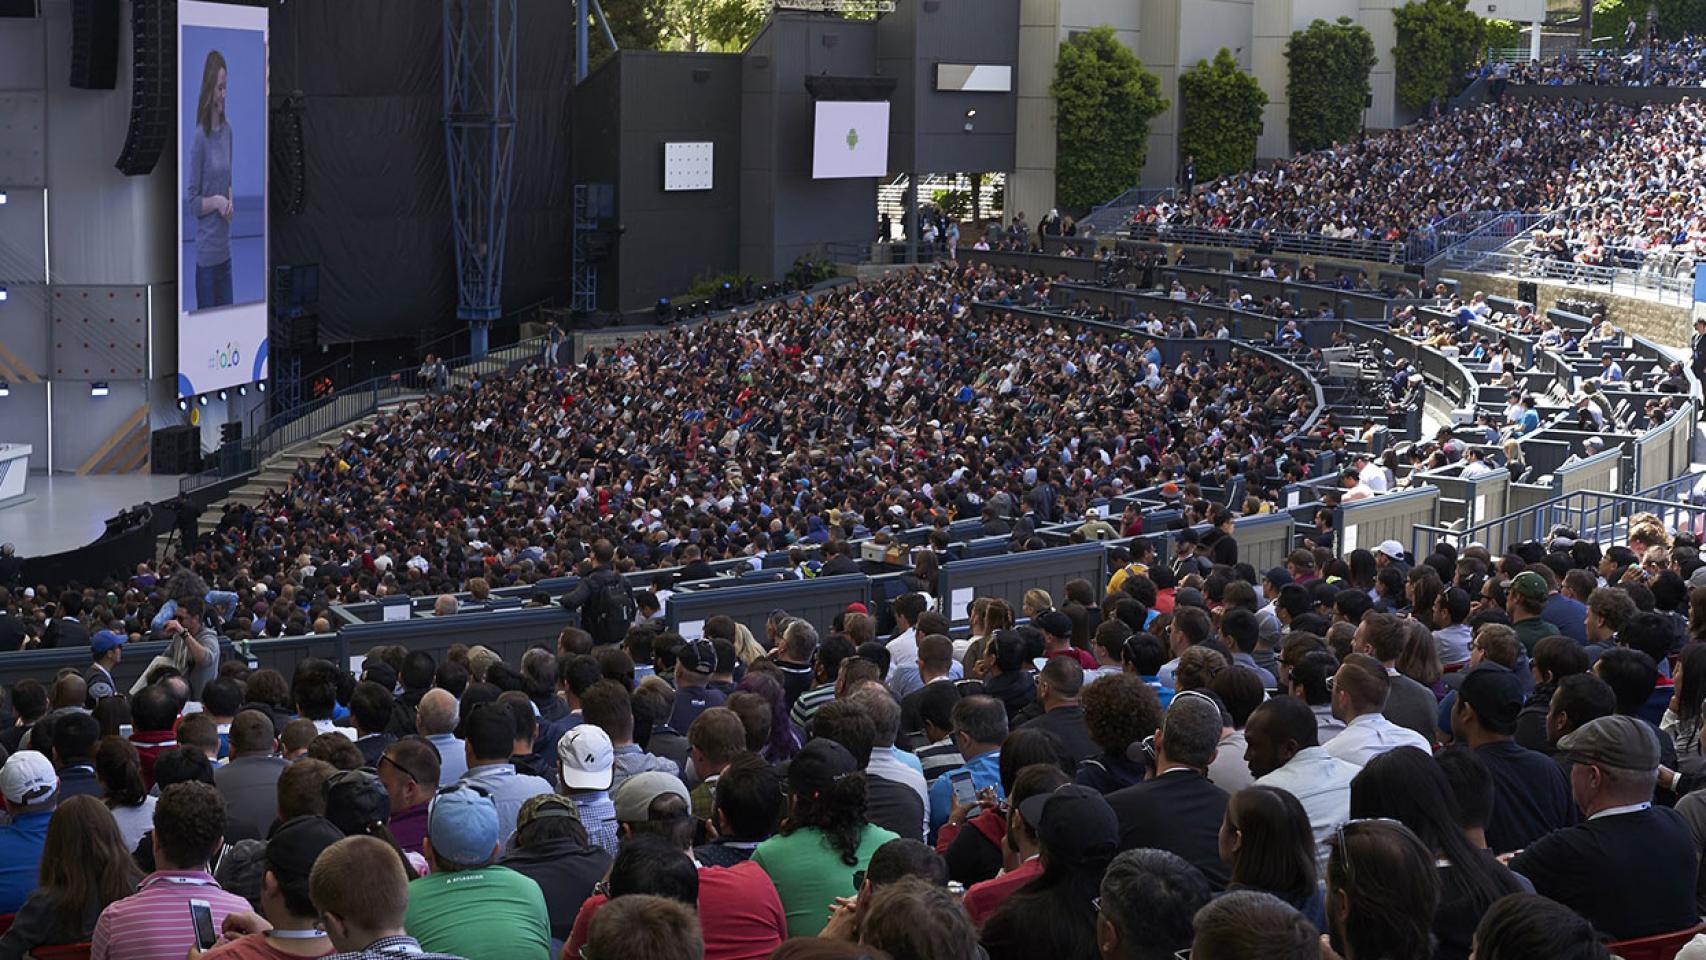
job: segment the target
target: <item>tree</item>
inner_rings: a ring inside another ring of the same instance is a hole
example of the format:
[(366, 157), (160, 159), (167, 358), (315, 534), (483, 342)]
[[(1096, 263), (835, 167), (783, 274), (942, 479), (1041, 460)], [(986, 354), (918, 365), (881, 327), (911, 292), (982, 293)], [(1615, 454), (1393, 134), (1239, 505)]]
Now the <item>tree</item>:
[[(668, 20), (669, 0), (599, 0), (614, 39), (622, 49), (655, 50), (661, 47)], [(590, 28), (594, 44), (594, 59), (599, 62), (610, 53), (602, 32), (594, 23)]]
[(1419, 109), (1437, 98), (1445, 98), (1456, 92), (1469, 65), (1475, 62), (1486, 34), (1482, 19), (1467, 8), (1467, 0), (1414, 0), (1393, 10), (1397, 31), (1397, 44), (1393, 49), (1399, 102), (1409, 109)]
[(1231, 52), (1222, 47), (1212, 63), (1201, 61), (1178, 77), (1183, 118), (1179, 138), (1181, 155), (1195, 157), (1197, 178), (1207, 181), (1249, 168), (1254, 164), (1257, 142), (1262, 129), (1262, 112), (1270, 100), (1255, 76), (1241, 70)]
[(1650, 6), (1656, 11), (1660, 35), (1666, 39), (1675, 39), (1684, 35), (1706, 32), (1706, 5), (1696, 0), (1599, 0), (1594, 5), (1593, 32), (1602, 37), (1614, 37), (1613, 46), (1621, 47), (1626, 27), (1631, 20), (1637, 24), (1637, 47), (1645, 36), (1647, 10)]
[(1076, 34), (1061, 45), (1055, 78), (1050, 89), (1057, 106), (1056, 196), (1059, 207), (1080, 212), (1114, 197), (1137, 183), (1146, 158), (1149, 121), (1171, 105), (1160, 91), (1160, 82), (1115, 35), (1111, 27), (1101, 26)]
[(1290, 103), (1289, 126), (1297, 150), (1309, 152), (1355, 138), (1363, 127), (1363, 112), (1371, 95), (1370, 74), (1377, 60), (1373, 41), (1368, 31), (1345, 16), (1332, 23), (1317, 19), (1307, 28), (1293, 33), (1286, 47), (1289, 69), (1287, 92)]
[(760, 0), (668, 0), (664, 44), (668, 49), (690, 51), (713, 50), (727, 52), (741, 51), (763, 25), (766, 17), (766, 5)]
[(1500, 49), (1527, 48), (1529, 43), (1526, 25), (1507, 20), (1495, 19), (1483, 20), (1484, 33), (1481, 45), (1484, 48)]

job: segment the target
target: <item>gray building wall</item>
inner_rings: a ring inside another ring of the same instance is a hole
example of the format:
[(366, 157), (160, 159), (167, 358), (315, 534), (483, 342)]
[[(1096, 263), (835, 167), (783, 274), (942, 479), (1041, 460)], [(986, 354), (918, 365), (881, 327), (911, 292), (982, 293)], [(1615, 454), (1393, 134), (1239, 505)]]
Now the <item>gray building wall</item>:
[(909, 0), (878, 21), (878, 74), (897, 78), (891, 113), (890, 172), (962, 173), (1007, 171), (1014, 167), (1017, 100), (1016, 93), (936, 91), (936, 64), (942, 63), (1016, 66), (1019, 54), (1019, 0), (943, 0), (928, 6), (919, 0)]
[(756, 277), (782, 277), (797, 257), (829, 246), (868, 243), (876, 234), (876, 179), (814, 180), (810, 177), (814, 104), (803, 82), (808, 75), (869, 76), (876, 61), (876, 23), (809, 14), (778, 12), (742, 55), (741, 110), (741, 152), (739, 269)]

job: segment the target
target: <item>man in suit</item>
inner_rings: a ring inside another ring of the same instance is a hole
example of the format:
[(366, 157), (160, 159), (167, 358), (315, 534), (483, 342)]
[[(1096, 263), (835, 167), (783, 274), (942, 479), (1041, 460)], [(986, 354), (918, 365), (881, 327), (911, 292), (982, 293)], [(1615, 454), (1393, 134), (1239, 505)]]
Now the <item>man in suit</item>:
[(63, 648), (68, 649), (89, 646), (91, 635), (79, 619), (83, 609), (83, 597), (75, 591), (66, 591), (60, 599), (59, 616), (49, 622), (42, 636), (40, 646), (47, 648)]
[(1174, 698), (1154, 739), (1156, 774), (1147, 780), (1107, 795), (1120, 825), (1119, 849), (1155, 848), (1174, 853), (1199, 868), (1215, 889), (1223, 888), (1229, 878), (1227, 867), (1219, 858), (1218, 836), (1229, 796), (1207, 779), (1206, 771), (1214, 756), (1222, 730), (1221, 710), (1210, 696), (1190, 690)]
[(1695, 318), (1690, 347), (1690, 364), (1693, 372), (1702, 385), (1702, 416), (1706, 418), (1706, 316)]
[(1080, 762), (1102, 752), (1088, 734), (1079, 697), (1083, 684), (1084, 670), (1076, 661), (1069, 657), (1054, 656), (1049, 658), (1037, 678), (1037, 703), (1042, 709), (1041, 713), (1023, 724), (1026, 728), (1042, 730), (1052, 735), (1057, 742), (1061, 758), (1074, 770)]

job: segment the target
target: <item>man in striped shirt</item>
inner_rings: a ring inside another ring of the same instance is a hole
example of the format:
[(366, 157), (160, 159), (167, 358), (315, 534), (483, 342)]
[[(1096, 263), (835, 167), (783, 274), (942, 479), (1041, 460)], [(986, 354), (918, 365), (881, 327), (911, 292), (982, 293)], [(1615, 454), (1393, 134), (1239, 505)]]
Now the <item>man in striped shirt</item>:
[(92, 960), (142, 960), (186, 956), (196, 940), (189, 904), (193, 900), (205, 901), (211, 907), (214, 929), (221, 929), (226, 914), (250, 911), (247, 900), (222, 890), (209, 872), (209, 862), (221, 849), (226, 815), (224, 801), (215, 787), (195, 780), (171, 785), (160, 796), (154, 813), (153, 847), (157, 869), (142, 881), (136, 894), (110, 904), (99, 916), (92, 939)]
[(842, 662), (857, 655), (856, 648), (846, 636), (841, 634), (831, 634), (820, 642), (813, 656), (814, 678), (818, 684), (800, 695), (795, 702), (790, 714), (791, 719), (803, 738), (808, 735), (812, 719), (823, 704), (835, 699), (836, 686)]

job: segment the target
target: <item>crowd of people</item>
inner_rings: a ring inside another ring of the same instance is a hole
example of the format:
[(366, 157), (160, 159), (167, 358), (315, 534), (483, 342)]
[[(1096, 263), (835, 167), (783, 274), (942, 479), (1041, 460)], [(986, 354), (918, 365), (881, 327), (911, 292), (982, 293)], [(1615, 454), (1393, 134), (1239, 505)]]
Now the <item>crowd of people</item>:
[[(90, 583), (59, 592), (44, 585), (0, 584), (0, 647), (78, 645), (96, 630), (167, 639), (208, 628), (231, 640), (322, 632), (330, 605), (390, 594), (432, 595), (524, 585), (593, 567), (592, 541), (610, 539), (617, 572), (678, 567), (657, 588), (711, 576), (713, 562), (745, 561), (792, 548), (821, 551), (824, 568), (843, 569), (851, 539), (981, 516), (1026, 548), (1041, 525), (1085, 518), (1089, 501), (1167, 482), (1215, 482), (1235, 473), (1280, 479), (1285, 460), (1274, 452), (1312, 413), (1313, 393), (1293, 369), (1210, 346), (1187, 364), (1165, 365), (1153, 343), (1037, 323), (1025, 313), (994, 313), (968, 323), (971, 303), (1046, 304), (1051, 280), (1031, 274), (945, 266), (824, 293), (810, 303), (782, 305), (632, 340), (570, 368), (533, 365), (415, 401), (345, 433), (321, 458), (301, 462), (285, 486), (253, 507), (229, 506), (212, 530), (160, 567), (143, 567), (127, 582)], [(198, 600), (202, 620), (185, 623), (186, 599)], [(173, 655), (186, 668), (185, 643)]]
[[(206, 678), (158, 664), (131, 693), (98, 689), (73, 670), (4, 691), (0, 912), (13, 914), (0, 957), (84, 941), (95, 960), (441, 957), (486, 960), (868, 957), (872, 960), (1135, 960), (1186, 951), (1206, 960), (1607, 958), (1606, 943), (1690, 931), (1706, 902), (1699, 857), (1706, 844), (1706, 569), (1697, 535), (1636, 515), (1623, 542), (1606, 547), (1561, 528), (1497, 554), (1476, 543), (1412, 558), (1396, 543), (1343, 554), (1308, 544), (1265, 572), (1241, 561), (1236, 536), (1179, 535), (1167, 561), (1148, 546), (1118, 550), (1108, 584), (1070, 581), (1060, 599), (1033, 588), (1017, 612), (1002, 599), (975, 597), (963, 639), (927, 592), (895, 599), (892, 635), (855, 604), (824, 629), (777, 610), (758, 637), (725, 616), (691, 639), (641, 623), (609, 643), (576, 626), (512, 664), (484, 647), (453, 647), (444, 658), (391, 645), (367, 651), (359, 674), (310, 658), (286, 675), (228, 659)], [(97, 668), (113, 633), (90, 642)]]
[(1555, 86), (1571, 85), (1700, 87), (1706, 84), (1706, 38), (1685, 36), (1671, 41), (1659, 41), (1651, 46), (1600, 52), (1590, 55), (1563, 55), (1517, 63), (1477, 68), (1476, 72), (1502, 77), (1510, 83)]

